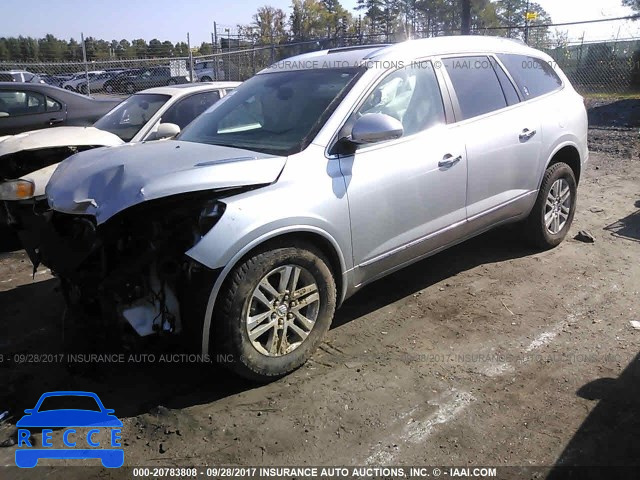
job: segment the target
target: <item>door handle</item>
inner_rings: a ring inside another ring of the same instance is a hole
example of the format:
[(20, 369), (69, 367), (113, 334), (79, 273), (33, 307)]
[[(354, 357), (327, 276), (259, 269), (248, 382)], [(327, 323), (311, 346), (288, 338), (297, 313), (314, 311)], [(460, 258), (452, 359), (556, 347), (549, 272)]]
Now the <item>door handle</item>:
[(50, 126), (61, 123), (65, 120), (64, 119), (56, 118), (51, 118), (48, 123)]
[(462, 160), (462, 155), (456, 156), (458, 157), (453, 158), (453, 155), (449, 154), (446, 154), (443, 158), (443, 160), (438, 163), (438, 167), (441, 168), (450, 168)]
[(520, 141), (526, 141), (533, 137), (537, 132), (535, 131), (537, 130), (530, 130), (526, 127), (521, 133), (519, 136)]

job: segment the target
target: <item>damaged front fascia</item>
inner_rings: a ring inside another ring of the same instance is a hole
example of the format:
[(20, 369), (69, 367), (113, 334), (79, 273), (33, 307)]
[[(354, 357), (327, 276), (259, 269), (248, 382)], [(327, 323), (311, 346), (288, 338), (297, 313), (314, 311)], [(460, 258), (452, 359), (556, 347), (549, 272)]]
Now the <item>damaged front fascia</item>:
[[(189, 235), (188, 239), (183, 237), (181, 242), (171, 242), (179, 249), (172, 254), (181, 256), (201, 239), (208, 231), (200, 231), (199, 217), (208, 202), (217, 202), (227, 197), (258, 188), (264, 185), (241, 186), (205, 191), (185, 193), (139, 204), (119, 213), (99, 226), (91, 215), (72, 215), (49, 210), (32, 215), (17, 215), (22, 222), (14, 226), (34, 266), (34, 271), (41, 262), (59, 276), (72, 282), (112, 289), (125, 278), (135, 274), (155, 260), (158, 253), (165, 253), (157, 240)], [(130, 261), (115, 265), (109, 263), (110, 258), (104, 258), (95, 265), (102, 268), (83, 268), (83, 264), (94, 254), (123, 243), (128, 237), (149, 242), (149, 249), (144, 249)], [(13, 214), (18, 208), (31, 208), (13, 201), (9, 209)], [(203, 228), (211, 229), (217, 219)], [(179, 233), (174, 231), (183, 228)]]
[[(215, 224), (224, 213), (224, 198), (260, 187), (253, 185), (177, 195), (138, 205), (120, 213), (101, 225), (96, 225), (95, 220), (88, 215), (72, 215), (51, 211), (36, 216), (42, 244), (39, 248), (28, 248), (30, 254), (47, 266), (61, 279), (66, 300), (76, 307), (82, 305), (100, 309), (98, 314), (90, 317), (110, 318), (119, 325), (128, 322), (139, 336), (162, 332), (174, 334), (182, 331), (190, 336), (199, 334), (204, 312), (190, 310), (193, 305), (207, 305), (201, 298), (207, 295), (219, 272), (202, 265), (185, 255)], [(202, 223), (205, 212), (218, 212), (216, 218)], [(214, 210), (213, 205), (221, 206)]]

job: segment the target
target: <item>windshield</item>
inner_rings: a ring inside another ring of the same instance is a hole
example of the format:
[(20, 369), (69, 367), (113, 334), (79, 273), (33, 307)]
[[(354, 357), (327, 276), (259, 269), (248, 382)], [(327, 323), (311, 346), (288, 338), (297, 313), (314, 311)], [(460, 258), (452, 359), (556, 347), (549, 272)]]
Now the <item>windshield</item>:
[(130, 141), (165, 103), (169, 100), (170, 96), (158, 94), (134, 94), (118, 105), (97, 121), (94, 125), (96, 128), (107, 131), (116, 135), (126, 142)]
[(323, 69), (280, 72), (257, 75), (245, 82), (191, 123), (179, 137), (180, 140), (241, 148), (279, 155), (289, 155), (304, 150), (342, 98), (351, 87), (360, 70), (352, 68), (332, 69)]

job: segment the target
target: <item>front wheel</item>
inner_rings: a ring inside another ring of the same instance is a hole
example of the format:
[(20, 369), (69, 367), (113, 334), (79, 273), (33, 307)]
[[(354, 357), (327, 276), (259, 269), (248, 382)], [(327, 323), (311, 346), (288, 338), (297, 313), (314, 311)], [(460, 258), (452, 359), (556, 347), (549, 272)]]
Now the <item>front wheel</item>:
[(239, 374), (249, 379), (263, 382), (276, 379), (300, 367), (312, 355), (330, 326), (336, 308), (336, 291), (335, 282), (324, 256), (311, 245), (296, 247), (281, 247), (259, 253), (247, 259), (236, 267), (223, 286), (214, 314), (213, 345), (226, 365)]
[(562, 242), (566, 236), (571, 225), (575, 212), (577, 196), (577, 185), (573, 170), (566, 164), (561, 162), (551, 165), (546, 171), (538, 195), (536, 202), (529, 216), (524, 223), (524, 232), (528, 240), (535, 246), (542, 249), (554, 248)]

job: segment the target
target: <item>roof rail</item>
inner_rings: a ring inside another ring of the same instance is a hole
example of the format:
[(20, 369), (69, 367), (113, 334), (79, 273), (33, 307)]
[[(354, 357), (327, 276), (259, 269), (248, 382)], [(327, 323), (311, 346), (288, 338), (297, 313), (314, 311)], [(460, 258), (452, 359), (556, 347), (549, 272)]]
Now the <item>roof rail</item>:
[(328, 50), (328, 54), (339, 52), (353, 51), (357, 50), (377, 48), (387, 47), (393, 44), (370, 44), (368, 45), (362, 45), (342, 47), (338, 47)]

